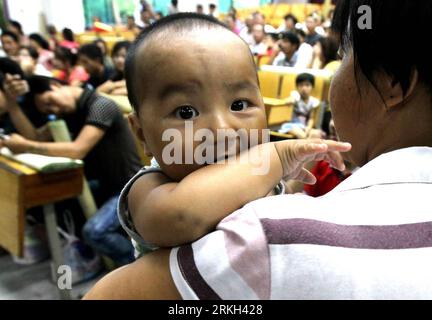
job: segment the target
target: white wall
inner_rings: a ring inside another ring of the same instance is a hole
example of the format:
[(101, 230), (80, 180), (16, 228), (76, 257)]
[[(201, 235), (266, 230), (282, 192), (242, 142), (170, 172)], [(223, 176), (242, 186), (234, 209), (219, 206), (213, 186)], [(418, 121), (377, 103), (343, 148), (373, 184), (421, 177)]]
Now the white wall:
[(83, 32), (85, 29), (85, 22), (83, 2), (82, 0), (42, 0), (43, 4), (44, 13), (46, 14), (48, 23), (56, 26), (59, 31), (66, 27), (70, 28), (76, 33)]
[(22, 24), (24, 32), (27, 34), (40, 31), (41, 18), (42, 10), (42, 5), (41, 0), (7, 0), (7, 4), (9, 11), (10, 18), (18, 21)]
[(45, 20), (49, 24), (55, 25), (59, 31), (65, 27), (70, 27), (75, 33), (83, 32), (85, 28), (84, 11), (82, 0), (6, 0), (8, 7), (11, 19), (19, 21), (22, 25), (25, 33), (29, 34), (33, 32), (43, 32)]
[(179, 1), (179, 2), (178, 6), (180, 11), (187, 12), (194, 12), (196, 11), (196, 7), (199, 3), (200, 4), (202, 5), (204, 9), (204, 13), (208, 13), (208, 5), (211, 3), (218, 5), (218, 0), (189, 0), (185, 1)]

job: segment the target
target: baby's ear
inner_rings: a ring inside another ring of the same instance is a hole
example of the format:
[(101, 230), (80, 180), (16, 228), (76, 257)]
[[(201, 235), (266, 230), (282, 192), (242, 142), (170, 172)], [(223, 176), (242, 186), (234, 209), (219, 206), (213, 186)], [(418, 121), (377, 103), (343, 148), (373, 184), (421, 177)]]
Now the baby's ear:
[(139, 119), (135, 112), (132, 113), (128, 115), (128, 120), (133, 132), (138, 139), (142, 146), (145, 154), (146, 156), (151, 157), (153, 156), (148, 147)]

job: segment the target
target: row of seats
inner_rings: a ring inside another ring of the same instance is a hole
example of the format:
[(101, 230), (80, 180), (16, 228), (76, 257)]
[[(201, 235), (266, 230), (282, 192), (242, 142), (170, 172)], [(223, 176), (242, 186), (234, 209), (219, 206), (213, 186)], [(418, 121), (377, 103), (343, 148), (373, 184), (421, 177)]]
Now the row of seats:
[(109, 54), (111, 53), (112, 49), (117, 42), (128, 40), (128, 41), (132, 41), (135, 39), (135, 35), (131, 32), (123, 31), (125, 32), (112, 32), (108, 33), (104, 32), (103, 33), (91, 32), (87, 32), (76, 35), (76, 41), (82, 45), (93, 42), (97, 39), (102, 39), (106, 42)]
[[(321, 70), (305, 69), (301, 69), (286, 67), (262, 66), (258, 72), (261, 92), (264, 98), (264, 102), (266, 106), (267, 119), (269, 127), (275, 127), (292, 119), (293, 106), (285, 104), (284, 100), (290, 96), (292, 91), (296, 89), (296, 78), (298, 74), (306, 72), (315, 75), (315, 85), (311, 95), (323, 102), (328, 102), (328, 97), (330, 82), (332, 76), (331, 72)], [(319, 124), (322, 110), (319, 108), (311, 115), (316, 119), (315, 123)]]
[(265, 65), (260, 67), (258, 74), (261, 92), (264, 97), (279, 99), (283, 99), (289, 97), (292, 91), (296, 89), (295, 81), (297, 76), (302, 73), (309, 73), (315, 76), (315, 85), (311, 95), (318, 99), (327, 102), (330, 82), (330, 80), (333, 74), (329, 71), (312, 69), (303, 69), (287, 67), (280, 67)]
[(258, 7), (239, 9), (237, 12), (238, 18), (244, 21), (248, 16), (254, 12), (258, 11), (265, 15), (267, 22), (276, 28), (283, 24), (284, 20), (284, 16), (289, 13), (293, 14), (301, 22), (305, 20), (308, 15), (314, 12), (321, 12), (326, 15), (328, 11), (334, 7), (332, 6), (328, 7), (324, 5), (318, 4), (304, 4), (300, 3), (288, 4), (283, 3), (281, 4), (271, 4), (265, 5)]

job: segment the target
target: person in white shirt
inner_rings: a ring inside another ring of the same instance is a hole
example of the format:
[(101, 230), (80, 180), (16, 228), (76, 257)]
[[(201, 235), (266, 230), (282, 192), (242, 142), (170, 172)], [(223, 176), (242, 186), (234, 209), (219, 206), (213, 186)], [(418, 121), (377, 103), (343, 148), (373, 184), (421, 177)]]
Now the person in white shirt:
[(300, 45), (297, 54), (297, 59), (295, 67), (300, 68), (308, 68), (311, 64), (313, 60), (313, 47), (307, 43), (306, 44), (305, 39), (306, 35), (304, 31), (300, 29), (296, 29), (295, 33), (296, 33), (299, 38), (300, 41)]
[(264, 30), (264, 26), (260, 24), (255, 24), (253, 27), (252, 31), (252, 35), (254, 40), (254, 42), (250, 47), (251, 51), (253, 55), (262, 55), (266, 54), (268, 48), (264, 41), (266, 36), (266, 34)]
[(252, 33), (252, 29), (254, 25), (254, 19), (252, 15), (249, 15), (245, 20), (245, 27), (243, 27), (240, 31), (239, 36), (249, 45), (253, 45), (254, 41)]
[[(91, 299), (400, 299), (432, 299), (432, 209), (430, 198), (432, 191), (432, 70), (427, 41), (422, 41), (423, 34), (416, 32), (430, 25), (432, 2), (419, 0), (414, 7), (411, 0), (396, 1), (364, 0), (355, 1), (357, 5), (369, 5), (378, 23), (366, 31), (359, 29), (357, 7), (347, 0), (338, 2), (333, 27), (340, 37), (343, 61), (331, 84), (330, 99), (334, 122), (339, 138), (352, 144), (352, 150), (345, 156), (360, 169), (325, 196), (313, 198), (303, 195), (282, 195), (263, 199), (249, 203), (220, 222), (216, 230), (194, 243), (178, 248), (161, 250), (107, 276), (98, 283), (85, 298)], [(416, 45), (415, 50), (410, 46), (400, 46), (399, 38), (406, 36)]]

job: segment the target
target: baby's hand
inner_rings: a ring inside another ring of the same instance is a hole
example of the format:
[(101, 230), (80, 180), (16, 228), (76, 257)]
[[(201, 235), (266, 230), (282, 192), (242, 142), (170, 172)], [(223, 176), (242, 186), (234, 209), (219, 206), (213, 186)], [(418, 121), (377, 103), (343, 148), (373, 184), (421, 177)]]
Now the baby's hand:
[(304, 165), (309, 162), (316, 161), (326, 161), (334, 168), (341, 171), (345, 170), (345, 166), (340, 152), (346, 152), (351, 149), (351, 145), (348, 143), (344, 143), (330, 140), (312, 139), (306, 139), (304, 140), (297, 140), (277, 142), (274, 144), (281, 161), (283, 170), (283, 176), (285, 180), (297, 180), (307, 184), (312, 184), (316, 183), (316, 179), (313, 174), (304, 168)]

